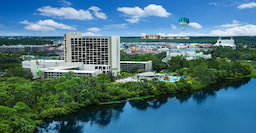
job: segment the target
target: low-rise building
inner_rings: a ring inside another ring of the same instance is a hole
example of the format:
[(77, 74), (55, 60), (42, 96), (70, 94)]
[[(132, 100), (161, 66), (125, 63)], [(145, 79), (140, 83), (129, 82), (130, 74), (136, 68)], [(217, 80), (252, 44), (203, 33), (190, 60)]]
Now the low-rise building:
[(146, 36), (142, 36), (141, 39), (190, 39), (190, 37), (182, 36), (168, 36), (154, 35), (144, 35)]
[[(36, 78), (51, 78), (55, 79), (58, 77), (63, 75), (63, 73), (67, 73), (70, 71), (76, 73), (77, 77), (88, 75), (96, 76), (97, 75), (101, 73), (102, 73), (102, 71), (94, 69), (88, 69), (83, 63), (79, 62), (70, 63), (63, 60), (29, 60), (25, 61), (22, 61), (22, 67), (31, 72), (33, 76), (34, 80)], [(92, 68), (94, 67), (89, 67)]]
[(120, 61), (121, 71), (124, 72), (129, 72), (134, 68), (136, 67), (138, 69), (142, 69), (146, 71), (152, 71), (152, 61), (150, 60), (148, 61)]
[(213, 46), (217, 46), (218, 48), (218, 46), (227, 47), (231, 47), (235, 48), (236, 46), (234, 42), (234, 40), (231, 36), (231, 39), (221, 39), (221, 36)]
[(167, 63), (169, 59), (170, 61), (172, 57), (181, 56), (181, 55), (185, 57), (187, 61), (188, 60), (193, 60), (201, 58), (210, 59), (212, 58), (212, 55), (210, 54), (207, 55), (203, 54), (203, 52), (198, 53), (194, 52), (173, 52), (167, 51), (166, 56), (166, 57), (162, 59), (162, 61)]
[(7, 46), (0, 46), (0, 52), (5, 53), (9, 53), (24, 52), (43, 52), (47, 50), (45, 49), (49, 47), (48, 46), (42, 45), (11, 45)]

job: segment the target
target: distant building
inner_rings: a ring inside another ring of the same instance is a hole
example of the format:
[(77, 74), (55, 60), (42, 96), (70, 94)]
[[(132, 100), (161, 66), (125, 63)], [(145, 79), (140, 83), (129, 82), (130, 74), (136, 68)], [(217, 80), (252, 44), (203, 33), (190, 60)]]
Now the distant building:
[(217, 46), (228, 47), (234, 47), (232, 48), (236, 47), (236, 46), (232, 37), (230, 38), (232, 39), (221, 39), (221, 36), (213, 46)]
[(47, 50), (45, 49), (49, 47), (48, 46), (40, 45), (11, 45), (7, 46), (0, 46), (0, 52), (5, 53), (9, 53), (24, 52), (43, 52)]
[(212, 55), (211, 54), (205, 55), (204, 56), (203, 52), (198, 53), (194, 52), (169, 52), (169, 50), (166, 54), (166, 57), (162, 59), (162, 61), (167, 63), (169, 59), (170, 61), (172, 57), (181, 56), (181, 55), (185, 57), (187, 61), (188, 60), (193, 60), (201, 58), (210, 59), (212, 58)]
[(129, 72), (135, 67), (139, 68), (137, 69), (142, 69), (146, 71), (152, 71), (152, 61), (150, 60), (148, 61), (120, 61), (121, 69), (122, 72)]
[(60, 45), (59, 44), (63, 45), (64, 43), (64, 41), (62, 40), (55, 40), (52, 42), (56, 45)]
[(195, 45), (200, 45), (200, 43), (190, 43), (190, 45), (194, 46)]
[(204, 48), (208, 48), (212, 46), (212, 44), (208, 43), (204, 43), (199, 45), (202, 46)]
[(141, 38), (143, 39), (161, 39), (161, 35), (146, 35)]
[(168, 36), (154, 35), (144, 35), (146, 36), (142, 36), (141, 39), (190, 39), (190, 37), (182, 36)]

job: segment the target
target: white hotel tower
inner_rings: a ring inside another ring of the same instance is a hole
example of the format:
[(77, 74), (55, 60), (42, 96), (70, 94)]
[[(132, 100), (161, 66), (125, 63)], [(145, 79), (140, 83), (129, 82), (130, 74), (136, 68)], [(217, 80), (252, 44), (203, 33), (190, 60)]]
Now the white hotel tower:
[(68, 32), (68, 33), (64, 35), (64, 39), (65, 49), (64, 54), (65, 58), (65, 62), (82, 62), (84, 65), (84, 69), (95, 70), (100, 70), (105, 73), (106, 73), (111, 70), (115, 73), (113, 74), (116, 75), (118, 71), (119, 73), (120, 71), (120, 36), (104, 37), (82, 37), (81, 32)]
[(106, 73), (112, 71), (113, 75), (117, 75), (120, 71), (120, 36), (104, 37), (82, 37), (81, 32), (68, 32), (64, 36), (65, 50), (64, 53), (65, 60), (31, 60), (22, 62), (22, 67), (32, 72), (34, 78), (49, 78), (56, 79), (66, 73), (70, 72), (74, 72), (76, 77), (79, 77), (89, 75), (95, 76), (101, 73)]

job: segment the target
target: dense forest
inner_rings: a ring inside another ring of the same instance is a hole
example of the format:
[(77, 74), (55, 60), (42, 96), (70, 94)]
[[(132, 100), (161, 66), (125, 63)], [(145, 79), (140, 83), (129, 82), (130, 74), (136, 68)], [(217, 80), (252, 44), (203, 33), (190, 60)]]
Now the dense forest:
[(233, 49), (229, 47), (218, 47), (210, 51), (201, 51), (207, 54), (212, 54), (213, 57), (227, 58), (233, 60), (252, 60), (256, 61), (256, 51), (255, 49), (247, 48), (241, 48)]
[(3, 38), (4, 37), (0, 38), (0, 46), (5, 45), (36, 45), (49, 44), (53, 44), (53, 40), (47, 39), (37, 37), (25, 38), (25, 37), (14, 39), (16, 38), (9, 38), (5, 37)]
[(23, 61), (19, 58), (20, 54), (0, 54), (0, 72), (2, 72), (8, 69), (9, 68), (21, 67), (21, 62)]
[[(30, 74), (18, 65), (14, 68), (10, 66), (6, 66), (4, 69), (4, 75), (0, 77), (0, 132), (6, 133), (11, 132), (31, 132), (31, 130), (45, 118), (51, 118), (71, 113), (83, 107), (105, 103), (116, 103), (112, 101), (119, 101), (126, 100), (130, 98), (146, 96), (172, 95), (189, 93), (213, 83), (222, 82), (228, 79), (235, 79), (250, 74), (255, 67), (252, 63), (242, 62), (239, 60), (234, 60), (230, 62), (225, 59), (217, 58), (206, 60), (202, 58), (195, 60), (188, 61), (183, 56), (178, 56), (171, 59), (166, 67), (165, 72), (176, 72), (186, 75), (186, 79), (182, 79), (178, 82), (170, 83), (160, 81), (156, 78), (152, 80), (142, 79), (138, 82), (116, 83), (111, 81), (113, 77), (104, 73), (100, 74), (96, 77), (88, 77), (76, 78), (73, 73), (66, 73), (63, 77), (59, 77), (57, 80), (47, 79), (40, 79), (32, 80)], [(125, 60), (138, 58), (147, 60), (149, 59), (153, 60), (153, 64), (160, 65), (154, 61), (159, 62), (164, 55), (122, 55), (122, 59)], [(17, 57), (11, 57), (14, 55), (1, 55), (1, 65), (6, 64), (19, 64), (21, 60)], [(150, 58), (146, 56), (153, 56)]]

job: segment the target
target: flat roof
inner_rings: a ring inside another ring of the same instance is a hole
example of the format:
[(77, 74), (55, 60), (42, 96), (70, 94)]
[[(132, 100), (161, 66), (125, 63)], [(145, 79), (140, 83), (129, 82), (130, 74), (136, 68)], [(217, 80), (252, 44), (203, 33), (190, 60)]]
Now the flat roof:
[(78, 73), (96, 73), (96, 71), (88, 70), (62, 70), (56, 69), (58, 70), (43, 70), (43, 72), (56, 72), (67, 73), (71, 71), (71, 72)]
[(143, 72), (145, 73), (136, 74), (139, 76), (147, 76), (145, 77), (150, 76), (155, 76), (156, 75), (155, 72)]
[(68, 69), (79, 68), (79, 66), (59, 66), (55, 67), (50, 67), (44, 68), (41, 70), (63, 70)]
[(35, 61), (42, 62), (66, 62), (63, 60), (50, 60), (46, 59), (48, 60), (40, 59), (34, 59), (36, 60), (31, 60), (21, 61), (24, 62), (37, 62)]
[(148, 61), (120, 61), (120, 63), (148, 63), (152, 61), (150, 60)]

